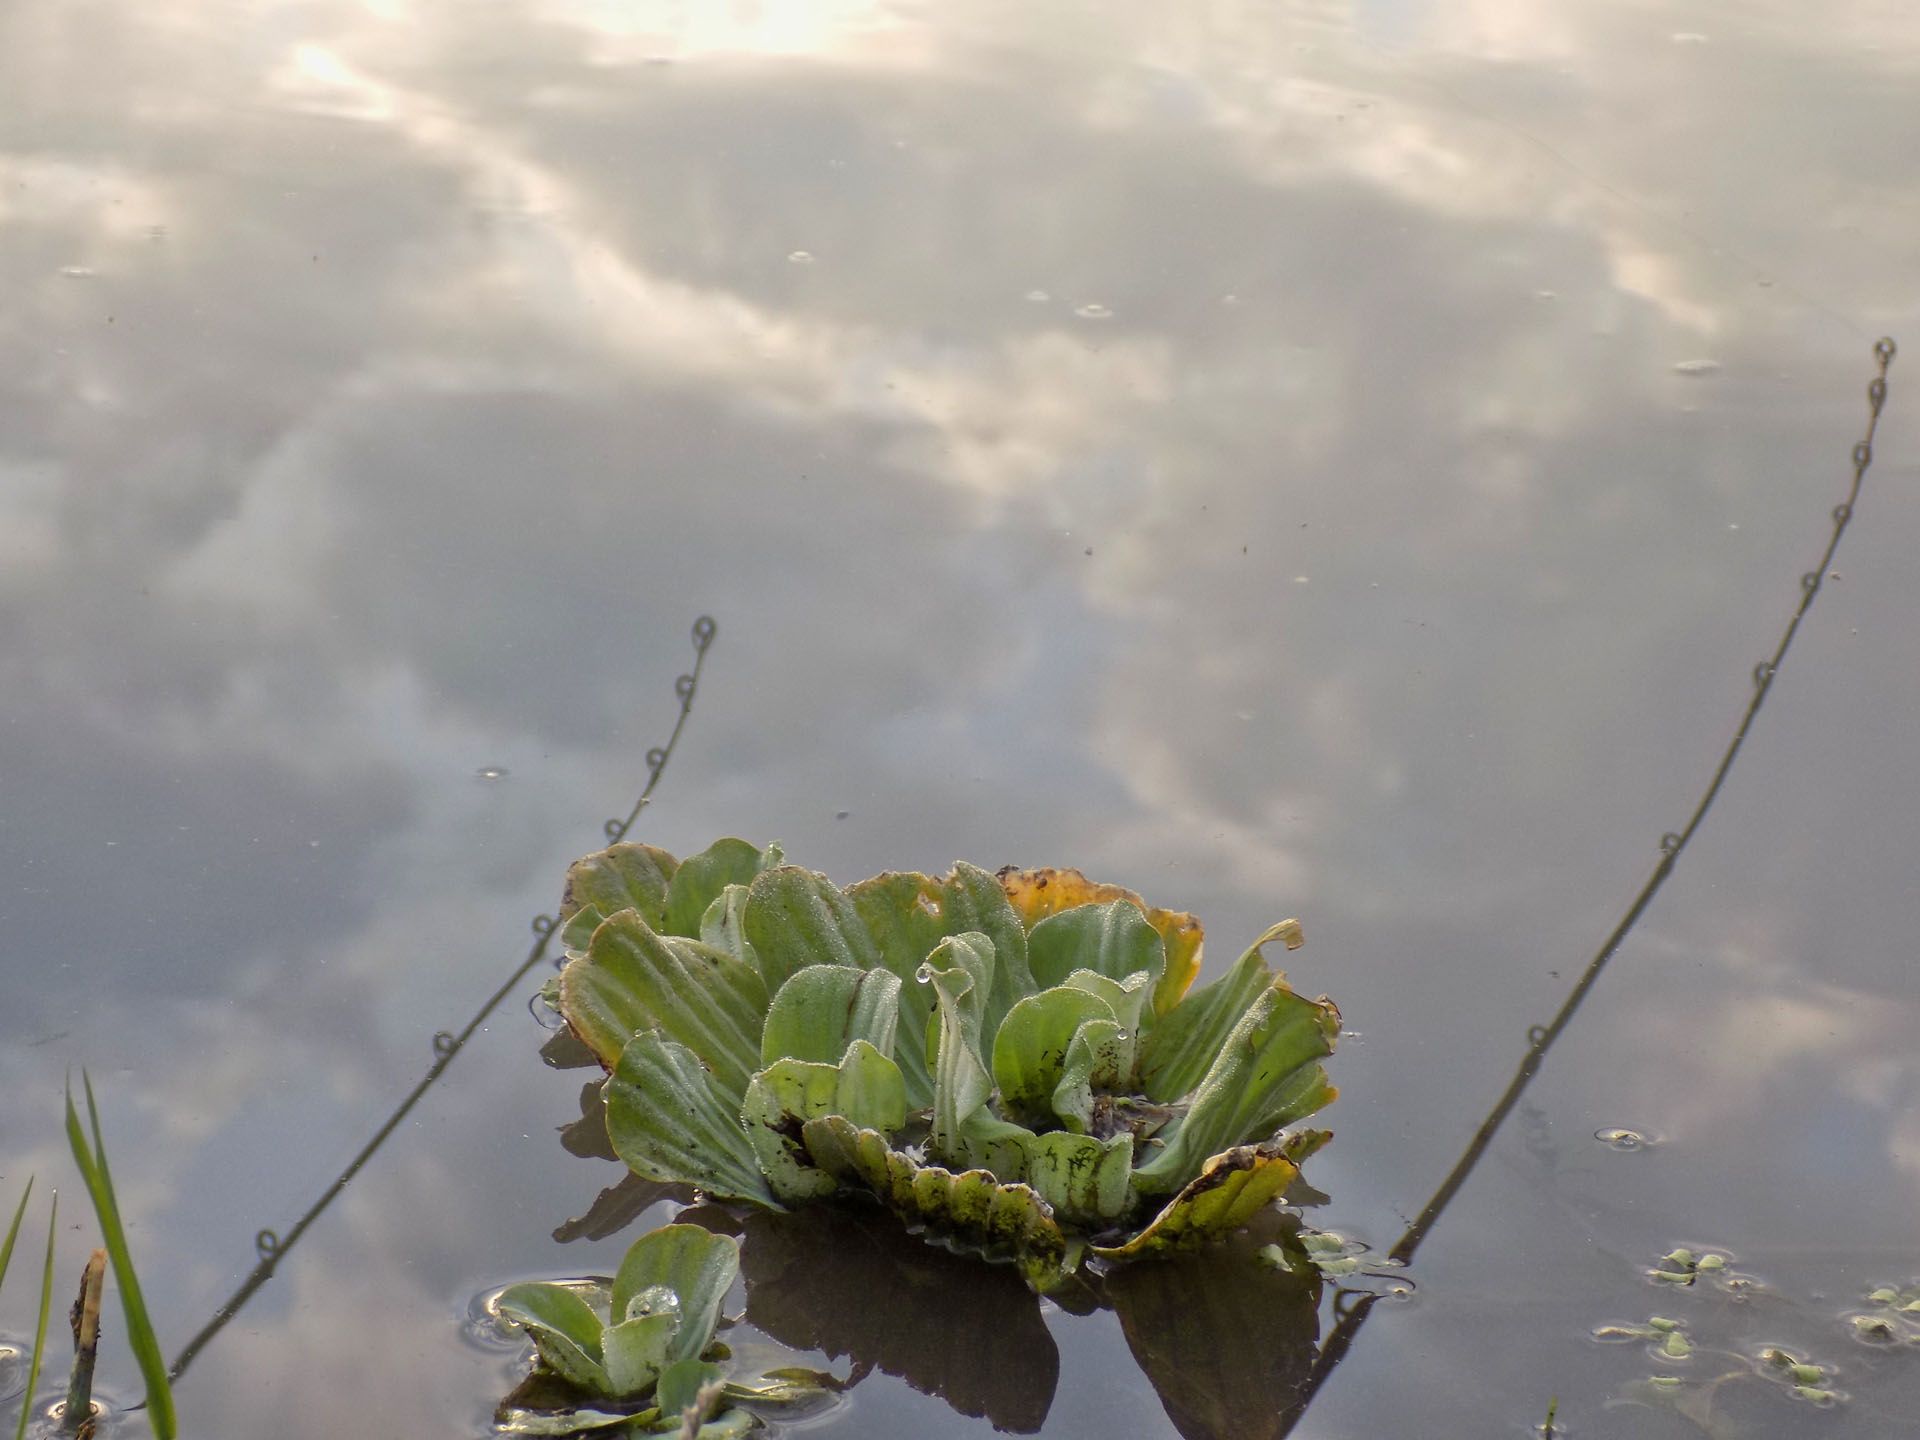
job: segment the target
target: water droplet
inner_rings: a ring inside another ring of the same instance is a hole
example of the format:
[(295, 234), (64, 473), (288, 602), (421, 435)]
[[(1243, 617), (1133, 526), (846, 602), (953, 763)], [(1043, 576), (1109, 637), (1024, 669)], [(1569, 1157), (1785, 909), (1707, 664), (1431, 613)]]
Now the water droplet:
[(1124, 1043), (1128, 1041), (1132, 1038), (1131, 1031), (1122, 1029), (1116, 1032), (1115, 1039), (1117, 1042)]
[(804, 250), (795, 250), (787, 256), (788, 261), (793, 264), (802, 265), (812, 264), (815, 258), (811, 253)]
[(1653, 1142), (1649, 1137), (1633, 1130), (1619, 1127), (1601, 1128), (1595, 1132), (1595, 1138), (1613, 1149), (1625, 1152), (1638, 1151), (1649, 1147)]
[(1024, 298), (1028, 301), (1034, 303), (1046, 303), (1052, 298), (1049, 292), (1043, 289), (1035, 288), (1026, 292)]
[(933, 971), (929, 964), (923, 962), (916, 970), (915, 975), (916, 981), (923, 985), (932, 983)]
[(1700, 358), (1676, 363), (1672, 368), (1674, 373), (1690, 377), (1700, 377), (1715, 373), (1721, 369), (1720, 362), (1710, 359)]
[(1112, 318), (1114, 312), (1106, 305), (1095, 302), (1089, 302), (1075, 308), (1074, 314), (1082, 319), (1101, 320)]
[(496, 781), (507, 777), (510, 773), (505, 767), (495, 766), (486, 766), (478, 769), (474, 772), (477, 778), (488, 781)]

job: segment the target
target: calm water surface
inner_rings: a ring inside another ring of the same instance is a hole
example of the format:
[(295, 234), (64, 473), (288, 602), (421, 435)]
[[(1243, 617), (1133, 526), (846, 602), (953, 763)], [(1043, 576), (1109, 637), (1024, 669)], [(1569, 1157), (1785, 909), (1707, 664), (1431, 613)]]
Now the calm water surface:
[[(1306, 923), (1294, 983), (1338, 998), (1348, 1021), (1315, 1220), (1384, 1250), (1425, 1202), (1695, 799), (1826, 537), (1879, 334), (1907, 340), (1860, 517), (1716, 811), (1412, 1267), (1413, 1298), (1380, 1305), (1293, 1432), (1314, 1437), (1524, 1435), (1555, 1397), (1568, 1436), (1899, 1436), (1920, 1407), (1920, 1352), (1858, 1345), (1846, 1320), (1872, 1286), (1920, 1277), (1920, 993), (1913, 980), (1913, 721), (1920, 706), (1920, 177), (1911, 160), (1920, 27), (1906, 5), (1506, 4), (607, 4), (13, 4), (0, 17), (0, 1196), (35, 1172), (66, 1190), (63, 1277), (92, 1242), (59, 1128), (62, 1076), (89, 1066), (161, 1338), (177, 1349), (326, 1185), (527, 946), (527, 922), (643, 782), (698, 613), (721, 623), (689, 731), (636, 835), (683, 853), (738, 832), (849, 882), (885, 867), (1068, 863), (1204, 917), (1216, 966), (1281, 915)], [(510, 1279), (611, 1270), (633, 1234), (570, 1225), (622, 1171), (561, 1147), (583, 1076), (547, 1068), (516, 995), (180, 1383), (193, 1436), (478, 1436), (521, 1361), (462, 1337), (474, 1296)], [(1002, 1277), (820, 1223), (750, 1236), (753, 1320), (859, 1381), (819, 1435), (1272, 1435), (1333, 1314), (1298, 1292), (1134, 1288), (1090, 1315), (1034, 1306)], [(1636, 1403), (1652, 1357), (1592, 1329), (1681, 1317), (1699, 1345), (1682, 1404)], [(1675, 1244), (1726, 1250), (1756, 1291), (1656, 1290), (1643, 1271)], [(1769, 1344), (1830, 1364), (1849, 1401), (1821, 1411), (1745, 1368)], [(29, 1329), (28, 1264), (0, 1302), (4, 1337)], [(124, 1404), (139, 1382), (113, 1334), (101, 1386)], [(1630, 1152), (1593, 1138), (1613, 1126), (1658, 1139)]]

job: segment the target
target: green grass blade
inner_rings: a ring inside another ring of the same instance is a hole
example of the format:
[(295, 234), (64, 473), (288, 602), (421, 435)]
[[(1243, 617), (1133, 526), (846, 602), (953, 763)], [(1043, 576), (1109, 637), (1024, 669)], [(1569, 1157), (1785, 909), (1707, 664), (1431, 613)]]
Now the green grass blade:
[(122, 1301), (129, 1343), (145, 1382), (149, 1422), (157, 1440), (175, 1440), (177, 1425), (165, 1360), (147, 1312), (114, 1195), (94, 1094), (88, 1077), (82, 1072), (93, 1142), (90, 1149), (69, 1090), (67, 1096), (66, 1127), (71, 1148), (94, 1205)]
[(14, 1215), (5, 1240), (4, 1245), (0, 1245), (0, 1285), (4, 1285), (4, 1280), (10, 1264), (17, 1237), (33, 1186), (33, 1178), (30, 1177)]
[(21, 1409), (15, 1440), (24, 1440), (43, 1361), (54, 1280), (54, 1257), (57, 1219), (57, 1192), (55, 1192), (50, 1212), (42, 1288), (35, 1341), (29, 1364), (25, 1390), (21, 1398)]

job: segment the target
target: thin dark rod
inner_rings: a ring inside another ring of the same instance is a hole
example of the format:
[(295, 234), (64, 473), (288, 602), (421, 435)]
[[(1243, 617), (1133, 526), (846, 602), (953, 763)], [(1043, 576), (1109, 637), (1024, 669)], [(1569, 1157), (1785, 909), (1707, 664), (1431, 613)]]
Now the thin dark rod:
[[(1852, 450), (1853, 476), (1846, 499), (1832, 510), (1833, 529), (1817, 569), (1803, 574), (1801, 598), (1770, 657), (1755, 667), (1752, 696), (1705, 789), (1681, 830), (1661, 837), (1661, 858), (1621, 919), (1603, 941), (1549, 1025), (1530, 1029), (1530, 1044), (1510, 1082), (1438, 1189), (1387, 1254), (1398, 1264), (1407, 1264), (1468, 1179), (1544, 1062), (1547, 1051), (1563, 1033), (1615, 954), (1663, 887), (1718, 796), (1805, 616), (1813, 605), (1851, 519), (1872, 460), (1872, 447), (1887, 392), (1886, 374), (1897, 349), (1892, 339), (1883, 337), (1873, 348), (1878, 371), (1868, 385), (1869, 418), (1862, 438)], [(1343, 1360), (1380, 1297), (1370, 1294), (1359, 1296), (1330, 1332), (1302, 1391), (1302, 1399), (1288, 1427), (1290, 1431), (1326, 1379)]]
[[(283, 1235), (262, 1229), (255, 1238), (260, 1260), (237, 1289), (214, 1312), (208, 1323), (185, 1344), (171, 1364), (169, 1378), (177, 1381), (201, 1351), (275, 1273), (279, 1263), (339, 1194), (346, 1188), (438, 1079), (491, 1014), (545, 958), (557, 924), (554, 917), (542, 914), (533, 921), (535, 939), (524, 959), (457, 1033), (440, 1031), (434, 1038), (435, 1061), (335, 1179)], [(648, 752), (649, 777), (640, 795), (625, 819), (609, 819), (602, 828), (610, 844), (624, 839), (653, 794), (687, 722), (707, 654), (718, 627), (710, 617), (701, 616), (692, 629), (695, 661), (692, 671), (676, 679), (679, 712), (666, 744)]]

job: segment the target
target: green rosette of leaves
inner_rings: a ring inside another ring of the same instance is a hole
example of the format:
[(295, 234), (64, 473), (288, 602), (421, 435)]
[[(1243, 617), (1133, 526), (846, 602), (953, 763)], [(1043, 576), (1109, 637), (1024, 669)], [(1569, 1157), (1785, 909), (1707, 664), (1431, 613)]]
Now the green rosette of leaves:
[(571, 867), (559, 921), (570, 957), (548, 997), (610, 1073), (604, 1092), (613, 1149), (642, 1178), (690, 1185), (714, 1198), (782, 1209), (849, 1191), (868, 1191), (915, 1226), (1017, 1263), (1035, 1288), (1049, 1289), (1090, 1254), (1117, 1261), (1187, 1247), (1230, 1233), (1280, 1196), (1327, 1132), (1288, 1129), (1335, 1098), (1320, 1061), (1331, 1053), (1341, 1021), (1331, 1001), (1297, 996), (1262, 954), (1268, 943), (1300, 944), (1297, 921), (1272, 926), (1217, 981), (1196, 990), (1203, 931), (1193, 916), (1148, 907), (1137, 895), (1066, 870), (988, 872), (962, 863), (944, 878), (888, 872), (845, 889), (741, 840), (727, 839), (683, 861), (648, 845), (618, 844)]
[[(730, 1440), (757, 1427), (754, 1415), (725, 1403), (757, 1392), (730, 1383), (725, 1364), (712, 1358), (722, 1303), (740, 1268), (737, 1242), (689, 1224), (673, 1224), (647, 1234), (632, 1246), (598, 1307), (575, 1285), (538, 1282), (509, 1286), (496, 1300), (500, 1317), (532, 1338), (543, 1370), (585, 1398), (583, 1403), (550, 1412), (503, 1407), (497, 1428), (513, 1434), (571, 1434), (604, 1427), (623, 1427), (623, 1433), (681, 1435), (686, 1410), (714, 1411), (710, 1422), (695, 1425), (702, 1440)], [(621, 1408), (594, 1409), (595, 1402), (612, 1402)]]

